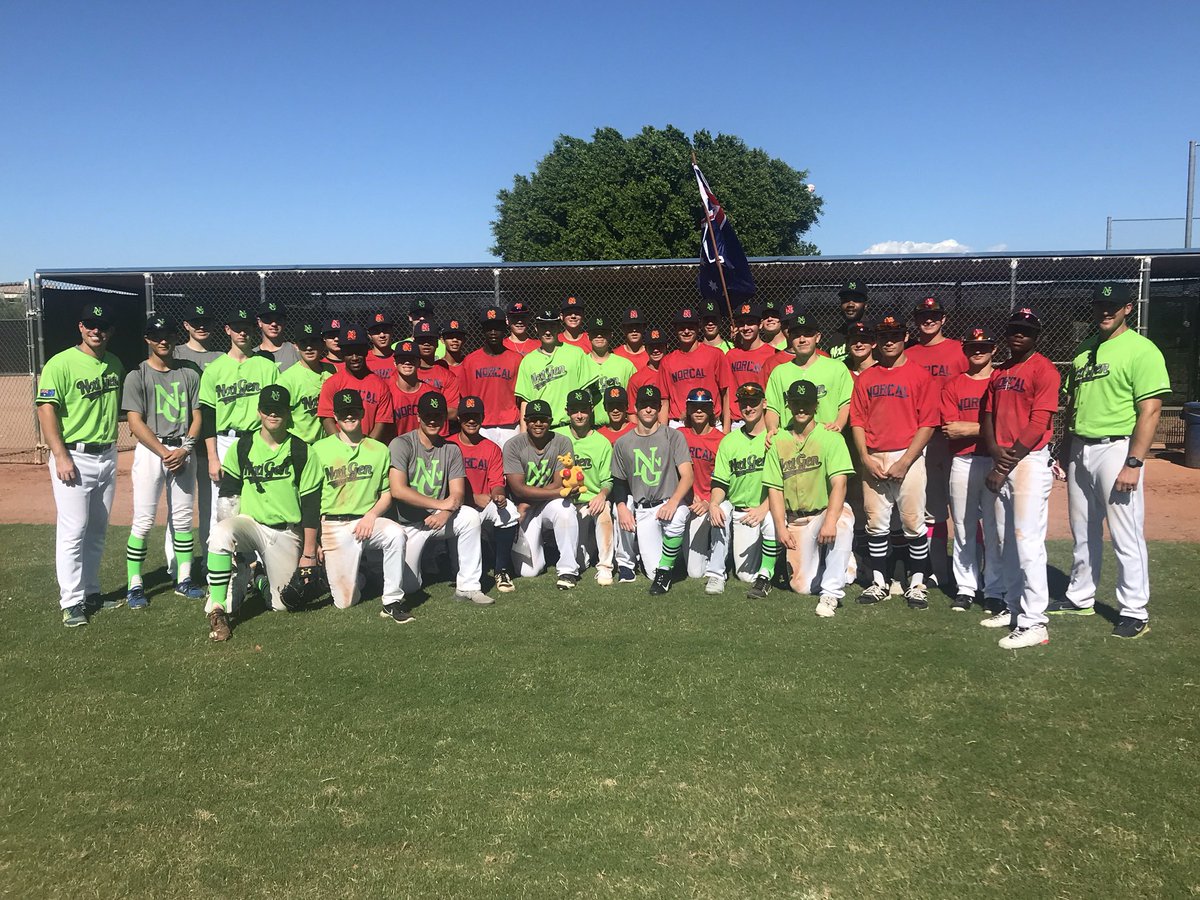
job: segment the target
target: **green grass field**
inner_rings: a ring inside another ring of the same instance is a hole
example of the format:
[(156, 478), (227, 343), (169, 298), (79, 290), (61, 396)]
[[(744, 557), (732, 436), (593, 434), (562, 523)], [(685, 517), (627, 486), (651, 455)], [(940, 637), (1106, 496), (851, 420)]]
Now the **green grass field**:
[[(939, 592), (930, 611), (914, 613), (895, 600), (870, 609), (849, 602), (832, 621), (813, 616), (814, 599), (778, 592), (754, 604), (733, 584), (722, 599), (705, 597), (698, 581), (650, 599), (646, 582), (600, 590), (589, 578), (571, 595), (538, 578), (488, 609), (452, 603), (447, 585), (434, 585), (414, 624), (400, 627), (379, 618), (377, 600), (352, 610), (260, 615), (238, 624), (230, 644), (211, 645), (200, 606), (160, 592), (148, 610), (101, 612), (86, 629), (63, 629), (57, 610), (50, 527), (0, 527), (6, 558), (0, 596), (4, 698), (0, 711), (7, 761), (0, 785), (0, 892), (7, 896), (436, 897), (1144, 897), (1200, 894), (1200, 728), (1200, 624), (1195, 609), (1200, 547), (1152, 544), (1153, 632), (1136, 642), (1113, 639), (1102, 616), (1053, 622), (1048, 647), (1002, 652), (975, 612), (954, 615)], [(110, 531), (104, 586), (122, 584), (125, 529)], [(1054, 544), (1051, 564), (1064, 569), (1070, 548)]]

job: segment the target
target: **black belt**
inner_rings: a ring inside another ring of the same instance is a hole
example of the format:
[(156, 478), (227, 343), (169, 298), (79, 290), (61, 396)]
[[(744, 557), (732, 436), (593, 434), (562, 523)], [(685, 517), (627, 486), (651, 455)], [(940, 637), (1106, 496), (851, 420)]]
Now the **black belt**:
[(260, 523), (273, 530), (280, 531), (291, 531), (299, 527), (299, 523)]
[(114, 446), (113, 442), (105, 443), (86, 443), (81, 442), (69, 445), (67, 448), (70, 452), (75, 452), (89, 454), (98, 454), (106, 452)]
[(1114, 443), (1130, 439), (1130, 435), (1117, 435), (1098, 437), (1087, 437), (1079, 435), (1074, 435), (1077, 439), (1086, 444), (1091, 445)]
[(156, 437), (163, 446), (180, 447), (184, 445), (184, 439), (180, 437)]
[(828, 507), (812, 510), (806, 510), (788, 511), (787, 515), (789, 524), (799, 519), (810, 518), (825, 512)]
[(635, 508), (645, 509), (652, 508), (666, 502), (665, 500), (642, 500), (634, 502)]
[(256, 429), (229, 429), (217, 432), (217, 436), (235, 437), (239, 437), (250, 434), (253, 434)]
[(363, 518), (362, 514), (332, 514), (328, 515), (323, 515), (322, 518), (325, 521), (340, 522), (357, 520)]

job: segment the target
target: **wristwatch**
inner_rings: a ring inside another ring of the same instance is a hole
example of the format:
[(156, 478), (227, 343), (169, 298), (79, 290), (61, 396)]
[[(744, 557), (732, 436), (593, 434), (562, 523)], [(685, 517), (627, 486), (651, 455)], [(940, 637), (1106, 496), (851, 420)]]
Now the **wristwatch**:
[(1144, 460), (1132, 457), (1127, 458), (1125, 465), (1131, 468), (1141, 468), (1144, 464)]

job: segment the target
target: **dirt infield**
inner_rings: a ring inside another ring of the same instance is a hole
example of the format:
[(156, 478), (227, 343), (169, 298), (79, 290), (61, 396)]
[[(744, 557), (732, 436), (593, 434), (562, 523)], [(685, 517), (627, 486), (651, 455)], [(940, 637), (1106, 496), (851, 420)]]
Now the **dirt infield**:
[[(1188, 469), (1179, 464), (1179, 453), (1166, 453), (1147, 461), (1147, 506), (1146, 533), (1149, 540), (1200, 542), (1200, 516), (1196, 516), (1193, 506), (1200, 494), (1200, 469)], [(0, 524), (53, 523), (55, 519), (54, 505), (46, 466), (0, 463), (0, 475), (6, 488), (0, 491)], [(131, 504), (129, 471), (132, 463), (132, 452), (120, 452), (119, 457), (117, 490), (112, 519), (113, 524), (126, 525), (130, 524)], [(1066, 486), (1056, 482), (1052, 491), (1049, 535), (1051, 539), (1069, 538), (1070, 534), (1066, 510)], [(160, 503), (159, 524), (164, 521), (165, 507)]]

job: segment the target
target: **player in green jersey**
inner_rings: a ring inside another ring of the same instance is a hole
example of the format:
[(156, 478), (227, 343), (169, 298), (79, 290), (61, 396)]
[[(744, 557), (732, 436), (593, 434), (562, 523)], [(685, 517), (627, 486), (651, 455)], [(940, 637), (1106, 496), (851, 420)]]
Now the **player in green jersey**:
[(846, 365), (816, 353), (822, 335), (814, 318), (804, 310), (798, 310), (785, 324), (795, 359), (777, 366), (771, 373), (766, 386), (766, 426), (768, 434), (772, 436), (789, 421), (790, 413), (785, 398), (788, 387), (799, 380), (805, 380), (815, 385), (819, 401), (816, 416), (817, 424), (831, 431), (841, 431), (848, 421), (850, 400), (853, 389), (853, 379)]
[(45, 364), (38, 382), (37, 415), (44, 440), (50, 452), (49, 466), (57, 514), (56, 539), (56, 568), (64, 626), (76, 627), (88, 624), (87, 613), (118, 606), (123, 601), (102, 601), (99, 586), (100, 563), (115, 490), (117, 421), (121, 386), (125, 374), (119, 360), (106, 349), (114, 332), (112, 310), (101, 302), (84, 307), (78, 323), (80, 343), (53, 356)]
[[(207, 563), (210, 596), (206, 608), (212, 641), (226, 641), (231, 636), (230, 617), (243, 598), (250, 568), (243, 563), (258, 555), (263, 564), (267, 584), (260, 587), (272, 610), (283, 611), (282, 589), (290, 582), (298, 566), (313, 567), (319, 563), (316, 556), (322, 481), (321, 470), (315, 456), (289, 431), (291, 399), (287, 390), (275, 384), (262, 389), (256, 402), (259, 429), (241, 438), (225, 458), (219, 494), (224, 500), (238, 500), (239, 512), (212, 525)], [(241, 560), (234, 575), (235, 553)]]
[(307, 443), (312, 445), (324, 436), (321, 419), (316, 415), (321, 389), (324, 383), (335, 371), (334, 367), (324, 361), (324, 342), (319, 332), (319, 324), (305, 321), (297, 328), (295, 344), (299, 351), (299, 362), (289, 368), (279, 376), (278, 383), (288, 389), (292, 400), (291, 421), (291, 432)]
[(724, 336), (721, 331), (722, 313), (716, 302), (710, 300), (704, 302), (699, 309), (701, 320), (701, 327), (700, 342), (719, 350), (723, 353), (727, 353), (733, 346)]
[(792, 416), (789, 427), (776, 435), (766, 455), (762, 483), (768, 490), (771, 513), (780, 542), (785, 546), (791, 574), (790, 585), (796, 593), (820, 594), (815, 614), (822, 617), (833, 617), (843, 596), (853, 539), (853, 515), (845, 500), (847, 479), (853, 472), (848, 449), (841, 433), (824, 429), (815, 422), (820, 399), (815, 385), (803, 379), (790, 385), (785, 396)]
[(591, 352), (586, 356), (592, 366), (595, 377), (595, 384), (592, 392), (596, 400), (594, 406), (595, 422), (603, 422), (607, 419), (603, 398), (608, 389), (612, 387), (626, 388), (636, 369), (632, 361), (613, 353), (613, 328), (606, 317), (597, 316), (590, 319), (588, 333), (591, 345)]
[(312, 447), (322, 477), (320, 543), (322, 556), (331, 594), (336, 608), (345, 609), (358, 603), (361, 597), (360, 563), (364, 547), (380, 551), (383, 555), (383, 587), (381, 616), (403, 623), (411, 620), (411, 613), (403, 607), (404, 595), (402, 584), (406, 538), (405, 530), (387, 515), (392, 505), (389, 477), (390, 455), (387, 445), (363, 435), (362, 427), (364, 404), (358, 391), (343, 389), (334, 394), (332, 404), (338, 431), (316, 442)]
[(525, 407), (532, 400), (543, 400), (549, 405), (553, 419), (551, 427), (565, 426), (567, 422), (566, 407), (566, 396), (572, 390), (590, 390), (596, 379), (593, 367), (582, 350), (572, 345), (562, 343), (559, 336), (562, 325), (560, 317), (551, 310), (545, 310), (535, 319), (540, 341), (539, 347), (525, 355), (518, 369), (515, 390), (521, 413), (521, 431), (525, 430)]
[(728, 548), (732, 542), (735, 572), (739, 580), (753, 583), (746, 596), (751, 599), (762, 599), (768, 595), (775, 570), (778, 551), (774, 519), (771, 515), (762, 474), (766, 455), (765, 396), (762, 386), (748, 381), (738, 388), (734, 398), (740, 409), (743, 425), (724, 437), (719, 444), (712, 477), (712, 491), (709, 503), (709, 516), (712, 527), (712, 547), (706, 572), (706, 594), (716, 594), (724, 592), (727, 567)]
[[(567, 429), (557, 429), (572, 442), (574, 463), (582, 469), (584, 477), (583, 489), (573, 498), (576, 511), (579, 517), (579, 551), (577, 555), (580, 573), (592, 563), (596, 566), (596, 582), (603, 587), (613, 585), (614, 535), (614, 521), (608, 498), (612, 486), (611, 461), (613, 443), (593, 427), (593, 406), (591, 395), (584, 391), (573, 391), (568, 395), (567, 410), (571, 424)], [(596, 334), (589, 331), (594, 347)]]

